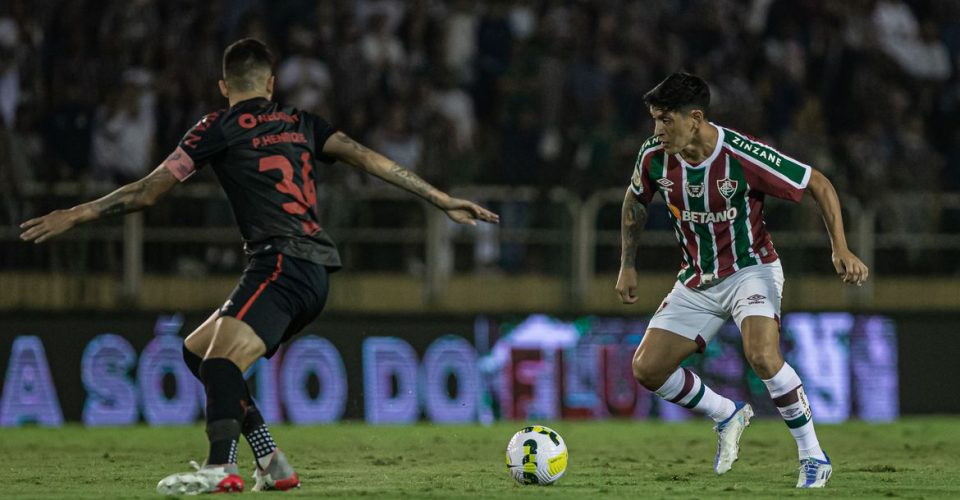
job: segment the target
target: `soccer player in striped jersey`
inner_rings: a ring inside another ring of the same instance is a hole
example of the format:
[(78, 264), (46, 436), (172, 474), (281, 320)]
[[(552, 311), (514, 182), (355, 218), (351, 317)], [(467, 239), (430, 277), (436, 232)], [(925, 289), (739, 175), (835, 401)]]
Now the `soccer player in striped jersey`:
[(861, 285), (868, 277), (868, 268), (847, 248), (838, 196), (830, 181), (817, 170), (750, 137), (706, 120), (711, 95), (704, 79), (685, 73), (673, 73), (643, 97), (655, 122), (655, 134), (642, 145), (622, 208), (622, 259), (616, 288), (623, 303), (636, 303), (638, 246), (647, 215), (647, 205), (657, 192), (665, 199), (683, 258), (677, 282), (654, 315), (633, 359), (633, 373), (640, 384), (667, 400), (711, 417), (716, 423), (719, 444), (713, 468), (718, 475), (727, 472), (738, 457), (740, 436), (754, 413), (749, 403), (735, 402), (714, 392), (693, 372), (678, 365), (693, 352), (701, 352), (720, 327), (731, 315), (741, 331), (745, 357), (763, 381), (799, 447), (800, 471), (797, 488), (824, 487), (832, 472), (832, 464), (816, 438), (811, 410), (796, 371), (785, 362), (779, 348), (779, 323), (783, 278), (781, 264), (762, 217), (765, 195), (798, 202), (808, 190), (821, 210), (832, 245), (832, 265), (845, 283)]

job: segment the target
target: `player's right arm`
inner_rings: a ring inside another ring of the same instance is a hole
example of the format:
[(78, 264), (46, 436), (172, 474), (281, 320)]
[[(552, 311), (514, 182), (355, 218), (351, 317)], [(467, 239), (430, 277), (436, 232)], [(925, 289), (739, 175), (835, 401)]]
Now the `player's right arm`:
[(649, 178), (645, 173), (644, 168), (645, 153), (659, 144), (654, 138), (650, 138), (642, 147), (636, 162), (630, 184), (625, 193), (622, 206), (621, 223), (621, 236), (622, 240), (621, 255), (621, 263), (616, 288), (621, 300), (625, 304), (634, 304), (638, 299), (636, 262), (639, 248), (640, 236), (645, 226), (647, 218), (647, 206), (654, 193)]
[(21, 240), (41, 243), (72, 228), (76, 225), (112, 215), (124, 214), (142, 210), (154, 204), (177, 183), (187, 179), (213, 156), (226, 148), (226, 142), (218, 120), (222, 112), (214, 112), (205, 116), (184, 135), (175, 151), (159, 166), (144, 178), (124, 186), (99, 199), (64, 210), (57, 210), (43, 216), (26, 221), (19, 226), (25, 231), (21, 234)]
[(161, 165), (144, 178), (124, 186), (99, 199), (64, 210), (56, 210), (46, 215), (28, 220), (19, 226), (25, 231), (20, 235), (22, 240), (41, 243), (72, 228), (76, 225), (112, 215), (123, 214), (138, 211), (153, 205), (178, 182), (169, 169)]
[(622, 209), (622, 216), (621, 233), (622, 241), (621, 264), (616, 289), (623, 304), (634, 304), (638, 299), (637, 290), (637, 280), (636, 261), (639, 248), (640, 234), (643, 230), (647, 219), (647, 207), (635, 193), (629, 187), (625, 194)]

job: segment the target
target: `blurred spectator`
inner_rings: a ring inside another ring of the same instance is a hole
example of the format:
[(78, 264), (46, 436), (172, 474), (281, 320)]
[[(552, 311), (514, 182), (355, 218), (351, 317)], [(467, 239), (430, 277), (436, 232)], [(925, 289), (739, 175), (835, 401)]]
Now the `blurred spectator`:
[(395, 33), (389, 30), (386, 15), (377, 13), (371, 16), (368, 29), (360, 40), (361, 53), (368, 67), (372, 72), (373, 81), (374, 85), (385, 85), (389, 83), (385, 81), (391, 77), (393, 72), (401, 68), (406, 60), (406, 54), (403, 45)]
[(98, 108), (94, 118), (91, 163), (95, 177), (110, 180), (118, 184), (125, 184), (143, 177), (149, 170), (156, 125), (155, 108), (155, 94), (151, 88), (152, 76), (144, 69), (131, 69), (124, 72), (122, 86), (107, 102)]
[(7, 128), (12, 128), (16, 120), (16, 111), (20, 101), (20, 73), (16, 58), (16, 50), (19, 39), (19, 29), (12, 18), (0, 18), (0, 124)]
[[(410, 170), (416, 172), (419, 166), (422, 157), (423, 143), (418, 134), (414, 132), (409, 121), (407, 108), (396, 104), (389, 107), (369, 136), (369, 143), (372, 148)], [(381, 181), (377, 181), (377, 185), (382, 185)]]
[(942, 81), (950, 76), (951, 69), (947, 48), (939, 36), (936, 25), (929, 21), (921, 26), (911, 9), (903, 2), (898, 0), (880, 0), (873, 11), (873, 20), (877, 34), (883, 50), (899, 64), (907, 73), (916, 78)]
[(470, 151), (474, 145), (474, 137), (477, 126), (472, 98), (462, 89), (454, 85), (453, 78), (449, 73), (443, 73), (438, 79), (438, 85), (430, 90), (426, 100), (429, 108), (452, 125), (452, 136), (456, 149), (460, 151)]
[(333, 85), (331, 74), (327, 64), (315, 57), (315, 47), (314, 35), (305, 28), (297, 26), (292, 28), (288, 40), (292, 54), (280, 63), (276, 76), (277, 80), (276, 85), (289, 103), (300, 109), (318, 113), (324, 116), (330, 116), (327, 100)]
[(479, 18), (476, 11), (476, 4), (468, 0), (454, 0), (444, 23), (444, 64), (458, 79), (469, 80), (473, 77), (471, 64), (477, 50), (477, 33), (479, 22)]

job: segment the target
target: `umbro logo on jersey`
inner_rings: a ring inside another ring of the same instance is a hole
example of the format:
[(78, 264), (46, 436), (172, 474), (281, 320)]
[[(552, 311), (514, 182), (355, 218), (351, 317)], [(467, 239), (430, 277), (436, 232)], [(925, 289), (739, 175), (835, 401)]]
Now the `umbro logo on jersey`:
[(717, 180), (717, 184), (718, 190), (723, 197), (729, 200), (733, 195), (736, 191), (738, 186), (738, 181), (727, 178)]
[(758, 294), (755, 294), (748, 297), (747, 296), (748, 304), (752, 305), (757, 304), (764, 304), (765, 302), (766, 297), (762, 295)]
[(693, 184), (685, 183), (685, 189), (689, 197), (698, 198), (703, 197), (704, 189), (704, 183), (697, 184)]
[(662, 187), (663, 191), (668, 193), (672, 191), (671, 187), (675, 183), (666, 178), (662, 178), (655, 181)]

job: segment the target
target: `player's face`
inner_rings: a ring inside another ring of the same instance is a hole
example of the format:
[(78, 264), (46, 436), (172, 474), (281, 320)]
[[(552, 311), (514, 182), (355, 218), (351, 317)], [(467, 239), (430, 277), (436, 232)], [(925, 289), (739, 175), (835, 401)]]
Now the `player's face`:
[(648, 109), (655, 122), (655, 134), (664, 146), (665, 151), (669, 154), (674, 154), (678, 153), (690, 144), (693, 140), (698, 123), (690, 114), (676, 111), (666, 111), (652, 106)]

